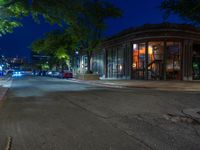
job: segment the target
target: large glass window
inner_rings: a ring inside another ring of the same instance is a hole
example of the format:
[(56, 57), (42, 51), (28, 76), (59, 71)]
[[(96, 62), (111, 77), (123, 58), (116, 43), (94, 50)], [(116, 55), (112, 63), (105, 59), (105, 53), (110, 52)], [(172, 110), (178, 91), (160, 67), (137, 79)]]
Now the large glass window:
[(180, 80), (181, 76), (180, 72), (181, 68), (181, 59), (180, 54), (181, 44), (178, 42), (167, 42), (167, 48), (166, 46), (167, 52), (167, 58), (166, 67), (167, 79), (170, 80)]
[(119, 78), (123, 78), (124, 76), (124, 68), (125, 70), (124, 63), (124, 48), (123, 50), (122, 48), (118, 50), (118, 54), (116, 55), (118, 55), (117, 62), (117, 77)]
[[(180, 52), (181, 46), (180, 42), (167, 42), (166, 45), (166, 49), (167, 53), (166, 62), (164, 62), (164, 42), (162, 41), (151, 41), (153, 42), (148, 42), (148, 55), (145, 55), (146, 50), (146, 46), (147, 47), (145, 43), (133, 44), (133, 63), (132, 68), (133, 66), (133, 78), (136, 79), (144, 79), (145, 77), (145, 70), (146, 72), (148, 67), (148, 79), (155, 80), (160, 80), (164, 78), (164, 72), (165, 68), (164, 67), (164, 63), (166, 63), (166, 76), (168, 80), (180, 80), (181, 78), (181, 57)], [(149, 56), (146, 58), (144, 57)]]
[(133, 47), (133, 66), (132, 66), (134, 71), (138, 69), (139, 67), (139, 60), (138, 56), (139, 56), (138, 44), (134, 44)]
[(113, 67), (114, 69), (113, 58), (113, 50), (110, 50), (109, 49), (107, 58), (108, 62), (107, 66), (108, 68), (108, 78), (112, 78), (114, 73), (113, 70), (114, 70)]
[(103, 54), (97, 54), (93, 56), (92, 59), (92, 68), (93, 72), (99, 75), (100, 75), (101, 78), (104, 74), (104, 66), (103, 59), (104, 61)]
[(107, 74), (108, 78), (124, 78), (125, 74), (125, 70), (124, 57), (124, 49), (120, 47), (119, 48), (115, 48), (108, 50), (107, 57)]
[(133, 78), (136, 79), (144, 79), (145, 75), (145, 50), (146, 46), (145, 43), (141, 43), (137, 44), (133, 44), (133, 66), (132, 64), (133, 70)]
[(148, 79), (157, 80), (158, 80), (162, 79), (163, 75), (163, 67), (164, 51), (164, 42), (149, 42), (148, 49)]
[(192, 65), (193, 71), (193, 80), (200, 80), (200, 45), (196, 44), (195, 46), (194, 44), (193, 53), (193, 64), (192, 62), (193, 67)]

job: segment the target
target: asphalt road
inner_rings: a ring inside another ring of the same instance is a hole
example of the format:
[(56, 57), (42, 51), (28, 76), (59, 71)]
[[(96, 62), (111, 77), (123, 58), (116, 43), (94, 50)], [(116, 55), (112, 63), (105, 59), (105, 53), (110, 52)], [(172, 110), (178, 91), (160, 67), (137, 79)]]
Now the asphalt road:
[(196, 150), (200, 149), (200, 125), (198, 120), (193, 120), (184, 116), (182, 110), (187, 109), (200, 108), (200, 93), (190, 92), (164, 92), (146, 89), (110, 88), (99, 87), (91, 85), (76, 83), (66, 80), (38, 77), (24, 77), (14, 79), (12, 86), (7, 95), (7, 97), (0, 109), (0, 150), (5, 150), (8, 144), (11, 150), (144, 150), (148, 149), (167, 150), (175, 149), (186, 150)]

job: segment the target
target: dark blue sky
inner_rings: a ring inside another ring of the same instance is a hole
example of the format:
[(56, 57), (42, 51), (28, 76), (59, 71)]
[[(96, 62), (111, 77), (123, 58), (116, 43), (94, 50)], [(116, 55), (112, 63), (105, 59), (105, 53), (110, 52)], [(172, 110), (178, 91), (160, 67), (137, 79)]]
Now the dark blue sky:
[[(112, 35), (126, 28), (139, 26), (144, 24), (155, 23), (161, 23), (163, 22), (162, 15), (163, 15), (162, 11), (160, 11), (158, 7), (162, 0), (109, 0), (112, 2), (122, 9), (124, 13), (123, 17), (119, 18), (120, 19), (110, 20), (108, 22), (108, 29), (106, 30), (106, 34), (107, 36)], [(32, 41), (38, 38), (43, 36), (44, 34), (45, 33), (57, 28), (58, 27), (54, 26), (53, 27), (48, 24), (44, 22), (42, 22), (39, 24), (34, 23), (30, 17), (28, 17), (22, 20), (24, 25), (23, 27), (15, 29), (14, 33), (5, 35), (6, 36), (0, 37), (0, 54), (23, 57), (29, 57), (30, 53), (30, 49), (28, 48)], [(169, 22), (177, 23), (181, 22), (179, 18), (175, 16), (173, 16), (168, 19)]]

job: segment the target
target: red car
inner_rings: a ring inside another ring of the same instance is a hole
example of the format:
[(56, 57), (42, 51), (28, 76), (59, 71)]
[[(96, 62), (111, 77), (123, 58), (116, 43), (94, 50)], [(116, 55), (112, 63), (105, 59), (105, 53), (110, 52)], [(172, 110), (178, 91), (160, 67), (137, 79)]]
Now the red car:
[(60, 78), (73, 78), (73, 76), (72, 72), (68, 71), (64, 71), (66, 72), (61, 72), (60, 74)]

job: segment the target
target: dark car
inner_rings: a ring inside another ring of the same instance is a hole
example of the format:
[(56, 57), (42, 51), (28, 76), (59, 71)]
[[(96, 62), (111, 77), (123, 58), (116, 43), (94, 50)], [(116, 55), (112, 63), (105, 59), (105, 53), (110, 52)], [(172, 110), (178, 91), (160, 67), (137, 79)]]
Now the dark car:
[(63, 71), (65, 72), (61, 72), (59, 76), (61, 78), (73, 78), (73, 73), (69, 71)]

